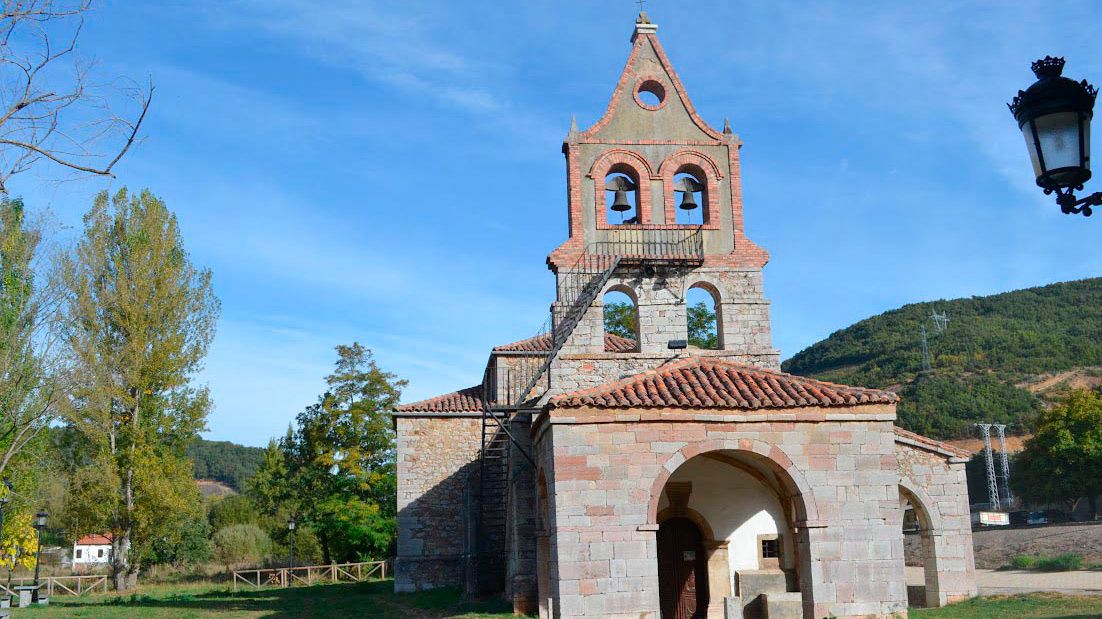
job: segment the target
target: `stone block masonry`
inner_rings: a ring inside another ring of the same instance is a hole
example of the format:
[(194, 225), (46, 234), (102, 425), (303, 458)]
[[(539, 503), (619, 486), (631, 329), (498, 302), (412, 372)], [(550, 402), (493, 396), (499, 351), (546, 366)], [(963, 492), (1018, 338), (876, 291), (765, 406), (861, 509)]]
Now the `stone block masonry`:
[(481, 417), (479, 413), (458, 413), (451, 416), (396, 416), (397, 444), (397, 514), (398, 534), (395, 573), (395, 591), (406, 592), (445, 586), (463, 586), (472, 557), (475, 526), (479, 455), (481, 447)]
[(558, 582), (556, 599), (546, 605), (556, 608), (556, 617), (659, 617), (656, 506), (666, 478), (691, 457), (718, 450), (763, 466), (791, 486), (792, 525), (801, 554), (797, 569), (806, 617), (887, 617), (907, 612), (895, 437), (891, 421), (851, 421), (731, 423), (686, 422), (587, 423), (581, 418), (556, 420), (552, 414), (538, 430), (537, 439), (553, 442), (548, 478), (553, 498), (552, 535), (558, 541), (550, 561)]

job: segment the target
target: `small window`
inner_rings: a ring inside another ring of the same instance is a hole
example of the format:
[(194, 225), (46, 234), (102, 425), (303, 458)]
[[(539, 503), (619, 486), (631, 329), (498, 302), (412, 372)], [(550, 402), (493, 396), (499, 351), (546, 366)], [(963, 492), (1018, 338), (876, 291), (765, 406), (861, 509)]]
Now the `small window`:
[(104, 551), (101, 547), (99, 550), (98, 548), (98, 557), (101, 558), (104, 556)]
[(761, 557), (764, 559), (779, 559), (780, 555), (779, 539), (761, 540)]
[(83, 550), (78, 548), (75, 552), (75, 558), (79, 559), (82, 558)]

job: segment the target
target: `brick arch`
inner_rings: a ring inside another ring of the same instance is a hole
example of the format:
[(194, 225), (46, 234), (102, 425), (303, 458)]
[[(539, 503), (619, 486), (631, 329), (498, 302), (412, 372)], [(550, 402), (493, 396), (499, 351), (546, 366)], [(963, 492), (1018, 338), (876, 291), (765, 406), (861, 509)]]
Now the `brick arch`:
[(718, 229), (719, 219), (719, 183), (724, 176), (721, 170), (712, 158), (698, 151), (685, 148), (667, 157), (659, 166), (658, 175), (663, 180), (664, 196), (664, 210), (667, 224), (676, 224), (676, 197), (673, 185), (676, 174), (686, 172), (701, 177), (705, 185), (703, 210), (704, 229)]
[(688, 320), (688, 294), (690, 290), (697, 288), (706, 291), (711, 297), (713, 301), (713, 310), (715, 314), (717, 342), (719, 351), (725, 349), (723, 308), (724, 294), (720, 289), (718, 285), (709, 278), (697, 278), (699, 279), (686, 280), (686, 284), (681, 296), (686, 308), (686, 324)]
[(818, 523), (819, 515), (816, 503), (810, 486), (802, 474), (780, 448), (757, 439), (714, 439), (688, 444), (669, 456), (652, 484), (647, 515), (647, 524), (656, 526), (658, 522), (658, 506), (661, 495), (667, 481), (679, 467), (693, 457), (713, 451), (733, 451), (748, 455), (756, 460), (768, 463), (775, 473), (780, 473), (779, 478), (795, 500), (797, 520), (806, 523)]
[(633, 178), (637, 184), (636, 203), (640, 223), (647, 224), (652, 222), (650, 181), (655, 175), (654, 169), (648, 161), (638, 153), (624, 149), (613, 149), (601, 154), (594, 162), (587, 175), (593, 183), (597, 228), (604, 229), (619, 227), (607, 221), (605, 189), (604, 188), (605, 179), (608, 174), (616, 172), (624, 173)]

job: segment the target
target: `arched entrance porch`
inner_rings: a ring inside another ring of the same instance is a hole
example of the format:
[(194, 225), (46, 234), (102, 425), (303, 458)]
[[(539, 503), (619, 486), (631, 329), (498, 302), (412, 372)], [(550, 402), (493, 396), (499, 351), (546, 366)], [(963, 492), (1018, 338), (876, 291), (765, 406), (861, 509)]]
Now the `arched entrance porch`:
[[(923, 569), (924, 583), (920, 591), (913, 591), (908, 587), (908, 597), (911, 604), (929, 607), (939, 607), (947, 604), (947, 597), (942, 591), (939, 563), (941, 559), (939, 546), (942, 533), (940, 518), (929, 506), (935, 505), (923, 491), (915, 485), (903, 480), (899, 487), (900, 512), (903, 517), (901, 524), (906, 539), (908, 534), (919, 537), (918, 548), (912, 541), (904, 540), (905, 558), (906, 565), (921, 564)], [(918, 531), (906, 531), (909, 526), (917, 526)], [(907, 516), (913, 513), (913, 519)]]
[(731, 449), (718, 449), (689, 457), (662, 481), (654, 515), (658, 528), (658, 567), (662, 619), (691, 619), (723, 616), (727, 600), (740, 607), (746, 619), (768, 616), (770, 607), (775, 615), (782, 605), (799, 613), (806, 594), (810, 598), (810, 586), (801, 594), (800, 580), (801, 566), (809, 566), (806, 538), (800, 524), (807, 519), (803, 497), (791, 475), (778, 462), (755, 452)]

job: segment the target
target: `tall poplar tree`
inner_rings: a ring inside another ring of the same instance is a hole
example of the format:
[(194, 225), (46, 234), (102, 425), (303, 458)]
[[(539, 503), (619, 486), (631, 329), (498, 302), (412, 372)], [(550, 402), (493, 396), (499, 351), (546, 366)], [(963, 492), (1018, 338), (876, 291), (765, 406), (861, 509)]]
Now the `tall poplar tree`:
[(38, 259), (42, 240), (42, 228), (40, 224), (28, 221), (22, 200), (3, 197), (0, 201), (0, 477), (10, 476), (9, 469), (17, 455), (35, 439), (51, 420), (58, 397), (57, 355), (54, 349), (57, 320), (57, 295)]
[(212, 340), (220, 306), (211, 287), (211, 273), (193, 266), (185, 251), (175, 216), (148, 189), (136, 195), (123, 189), (110, 199), (106, 192), (98, 195), (91, 210), (85, 216), (83, 237), (63, 265), (62, 277), (68, 296), (68, 341), (74, 355), (76, 376), (70, 420), (89, 444), (92, 463), (74, 477), (73, 493), (93, 500), (73, 502), (84, 507), (76, 520), (86, 527), (106, 526), (113, 536), (112, 573), (116, 591), (134, 588), (142, 557), (157, 536), (170, 534), (172, 528), (187, 520), (200, 503), (182, 449), (204, 426), (210, 406), (208, 391), (191, 385)]

